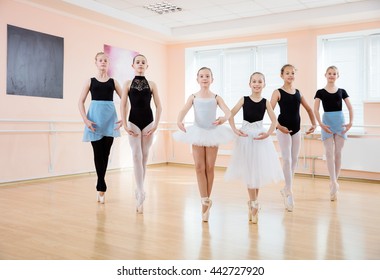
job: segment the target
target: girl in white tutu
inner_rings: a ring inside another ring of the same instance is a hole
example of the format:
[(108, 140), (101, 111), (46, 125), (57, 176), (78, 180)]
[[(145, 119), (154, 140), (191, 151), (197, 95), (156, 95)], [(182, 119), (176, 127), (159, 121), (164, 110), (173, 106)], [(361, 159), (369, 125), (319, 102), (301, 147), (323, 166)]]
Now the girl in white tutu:
[[(258, 199), (259, 189), (263, 186), (283, 180), (284, 178), (280, 162), (272, 140), (270, 136), (273, 132), (277, 123), (275, 114), (270, 104), (271, 103), (260, 95), (265, 85), (265, 77), (261, 72), (256, 72), (251, 75), (249, 85), (253, 94), (241, 98), (231, 111), (231, 116), (229, 122), (234, 132), (239, 136), (236, 141), (232, 156), (225, 175), (226, 180), (240, 179), (247, 185), (249, 197), (248, 205), (249, 217), (249, 221), (256, 224), (258, 220), (259, 206)], [(241, 128), (237, 129), (235, 125), (234, 117), (242, 107), (243, 109), (243, 123)], [(263, 118), (266, 110), (271, 120), (271, 124), (268, 130), (263, 127)]]
[[(208, 222), (209, 212), (213, 202), (210, 199), (214, 178), (214, 169), (219, 145), (226, 143), (232, 140), (234, 136), (232, 132), (229, 128), (221, 125), (229, 119), (231, 112), (221, 97), (210, 91), (210, 86), (213, 81), (212, 70), (206, 67), (202, 67), (197, 74), (197, 81), (200, 86), (200, 90), (189, 97), (182, 110), (179, 112), (177, 124), (180, 130), (172, 134), (175, 140), (187, 143), (192, 144), (192, 149), (196, 172), (199, 190), (201, 196), (202, 208), (202, 221)], [(194, 125), (184, 128), (183, 119), (191, 108), (194, 107)], [(224, 112), (224, 116), (216, 118), (217, 105)]]

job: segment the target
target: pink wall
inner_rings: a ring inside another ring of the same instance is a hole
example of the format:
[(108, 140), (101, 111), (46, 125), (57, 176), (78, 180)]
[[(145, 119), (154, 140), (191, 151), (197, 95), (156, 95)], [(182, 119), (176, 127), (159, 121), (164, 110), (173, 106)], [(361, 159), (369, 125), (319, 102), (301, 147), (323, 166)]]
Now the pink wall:
[[(167, 162), (193, 164), (189, 146), (173, 142), (171, 138), (172, 131), (176, 129), (176, 119), (179, 110), (185, 102), (185, 49), (189, 47), (287, 38), (288, 42), (288, 54), (289, 62), (297, 66), (298, 71), (296, 84), (311, 105), (317, 85), (317, 59), (316, 36), (326, 34), (380, 28), (380, 21), (351, 25), (307, 29), (293, 32), (264, 34), (250, 37), (239, 37), (227, 39), (176, 44), (167, 44), (156, 39), (160, 36), (149, 36), (153, 32), (87, 11), (74, 12), (69, 5), (61, 1), (36, 0), (32, 2), (54, 5), (54, 9), (8, 0), (0, 0), (0, 56), (6, 58), (6, 25), (9, 24), (57, 36), (64, 37), (64, 100), (6, 95), (6, 60), (0, 58), (0, 119), (73, 121), (70, 123), (28, 123), (0, 122), (0, 163), (0, 183), (5, 182), (93, 171), (92, 152), (89, 143), (81, 143), (82, 131), (82, 123), (77, 107), (77, 101), (84, 81), (97, 73), (93, 61), (95, 53), (102, 49), (105, 44), (136, 51), (146, 55), (150, 66), (147, 72), (147, 78), (153, 80), (157, 83), (163, 106), (161, 130), (157, 135), (157, 140), (152, 149), (149, 163), (158, 163)], [(127, 137), (123, 136), (115, 141), (110, 168), (130, 168), (132, 164)], [(380, 103), (366, 104), (365, 119), (371, 124), (380, 126), (380, 120), (376, 117), (380, 107)], [(321, 156), (323, 152), (322, 145), (318, 140), (305, 141), (305, 149), (308, 154)], [(379, 174), (353, 171), (344, 171), (343, 175), (358, 178), (370, 178), (380, 179)], [(45, 130), (52, 128), (61, 131), (56, 133), (16, 133), (3, 131), (18, 129), (27, 130), (34, 129)], [(317, 160), (314, 163), (316, 174), (326, 175), (325, 161)], [(217, 165), (225, 167), (229, 159), (226, 154), (218, 157)], [(298, 172), (311, 173), (312, 161), (308, 160), (307, 166), (300, 166)], [(308, 123), (307, 115), (303, 110), (302, 115), (304, 124)], [(228, 150), (230, 146), (220, 148)]]
[[(159, 42), (147, 39), (139, 35), (133, 35), (129, 32), (134, 27), (122, 26), (116, 28), (107, 26), (107, 21), (91, 21), (72, 16), (64, 12), (65, 6), (59, 12), (15, 1), (0, 0), (0, 55), (4, 59), (0, 59), (0, 119), (51, 121), (74, 121), (70, 123), (60, 122), (54, 124), (44, 123), (20, 123), (0, 121), (0, 147), (0, 183), (4, 182), (85, 172), (94, 170), (91, 145), (81, 141), (83, 125), (77, 107), (78, 98), (85, 81), (96, 74), (96, 69), (94, 63), (94, 57), (97, 52), (103, 50), (103, 43), (139, 52), (145, 54), (148, 59), (149, 67), (146, 74), (148, 79), (154, 80), (157, 84), (164, 108), (162, 118), (165, 122), (167, 111), (166, 100), (167, 84), (166, 67), (167, 55), (166, 46)], [(6, 72), (7, 24), (57, 36), (64, 38), (64, 99), (58, 99), (6, 95)], [(127, 137), (123, 136), (115, 141), (110, 164), (110, 168), (128, 168), (132, 166), (129, 146)], [(160, 132), (152, 150), (150, 162), (166, 162), (166, 153)], [(52, 128), (62, 131), (55, 133), (39, 132), (35, 133), (29, 132), (18, 133), (14, 132), (4, 132), (4, 130), (48, 130)], [(72, 132), (61, 132), (67, 129)]]

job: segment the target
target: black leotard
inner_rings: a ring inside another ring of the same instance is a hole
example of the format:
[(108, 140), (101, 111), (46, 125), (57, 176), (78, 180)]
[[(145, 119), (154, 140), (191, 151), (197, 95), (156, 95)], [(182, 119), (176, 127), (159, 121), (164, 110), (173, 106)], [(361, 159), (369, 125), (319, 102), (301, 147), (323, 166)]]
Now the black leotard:
[(336, 93), (330, 93), (325, 89), (321, 89), (317, 91), (315, 96), (314, 99), (319, 98), (322, 102), (324, 112), (327, 112), (342, 111), (342, 102), (345, 98), (349, 97), (347, 93), (344, 89), (339, 88)]
[(290, 135), (296, 134), (300, 129), (300, 122), (301, 120), (300, 115), (301, 93), (296, 89), (296, 94), (290, 94), (283, 90), (284, 89), (278, 88), (281, 96), (279, 101), (278, 101), (280, 109), (280, 113), (278, 117), (278, 121), (281, 126), (285, 126), (287, 129), (292, 131)]
[(113, 101), (113, 93), (115, 89), (115, 84), (113, 79), (111, 78), (107, 81), (106, 82), (102, 82), (98, 81), (94, 76), (92, 79), (91, 77), (90, 89), (92, 101), (93, 100)]
[(135, 76), (131, 83), (129, 91), (129, 96), (131, 107), (129, 117), (129, 121), (134, 124), (142, 130), (153, 121), (153, 114), (152, 110), (150, 106), (152, 96), (152, 92), (149, 86), (148, 82), (144, 76)]
[(266, 100), (267, 99), (263, 98), (258, 102), (253, 101), (249, 96), (244, 96), (243, 111), (243, 119), (251, 123), (263, 120), (266, 108)]

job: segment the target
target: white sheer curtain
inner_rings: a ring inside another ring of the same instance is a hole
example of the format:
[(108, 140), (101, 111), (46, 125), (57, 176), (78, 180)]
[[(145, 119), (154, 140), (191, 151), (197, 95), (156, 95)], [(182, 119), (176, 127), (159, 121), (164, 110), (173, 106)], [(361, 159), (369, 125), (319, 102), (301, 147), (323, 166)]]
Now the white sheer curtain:
[[(365, 83), (366, 79), (365, 72), (365, 53), (364, 42), (361, 37), (353, 37), (349, 38), (327, 39), (323, 41), (324, 55), (324, 68), (323, 73), (317, 73), (321, 76), (324, 76), (326, 68), (331, 65), (335, 65), (339, 70), (339, 78), (336, 83), (338, 87), (345, 89), (350, 97), (350, 100), (355, 114), (354, 123), (356, 125), (363, 125), (363, 101), (365, 98), (365, 93), (366, 87)], [(348, 111), (343, 104), (343, 111), (345, 115), (345, 118), (348, 122)], [(320, 87), (321, 89), (326, 83), (326, 79)]]
[[(266, 78), (266, 87), (263, 92), (263, 96), (269, 100), (274, 89), (282, 85), (282, 81), (280, 77), (280, 69), (287, 61), (287, 46), (285, 41), (277, 43), (272, 43), (268, 42), (262, 43), (251, 43), (244, 46), (240, 46), (226, 45), (219, 47), (212, 46), (208, 49), (204, 47), (201, 49), (188, 49), (186, 56), (186, 96), (199, 90), (199, 86), (196, 82), (196, 74), (199, 68), (205, 66), (211, 68), (213, 72), (214, 80), (211, 90), (223, 97), (227, 105), (232, 108), (242, 96), (250, 95), (249, 80), (252, 73), (258, 71), (263, 73)], [(236, 123), (242, 122), (242, 110), (235, 118)], [(192, 121), (193, 115), (189, 113), (185, 121)], [(263, 122), (269, 121), (266, 117)]]
[[(347, 91), (354, 109), (354, 125), (363, 125), (364, 121), (363, 101), (380, 101), (380, 35), (376, 32), (363, 32), (363, 34), (345, 35), (331, 35), (327, 38), (322, 37), (321, 52), (321, 63), (323, 72), (318, 73), (319, 87), (323, 87), (326, 82), (325, 79), (321, 80), (327, 67), (331, 65), (337, 66), (341, 75), (337, 81), (337, 85)], [(344, 111), (346, 119), (348, 120), (348, 113), (344, 105)]]

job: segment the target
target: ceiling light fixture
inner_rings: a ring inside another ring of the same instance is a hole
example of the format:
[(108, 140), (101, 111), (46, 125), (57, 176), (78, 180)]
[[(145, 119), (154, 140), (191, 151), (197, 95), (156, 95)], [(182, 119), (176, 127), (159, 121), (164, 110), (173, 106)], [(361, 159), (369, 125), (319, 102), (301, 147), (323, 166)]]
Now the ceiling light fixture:
[(162, 14), (181, 11), (183, 9), (173, 4), (166, 1), (162, 1), (164, 2), (158, 2), (154, 4), (144, 5), (143, 7), (145, 8), (161, 15)]

